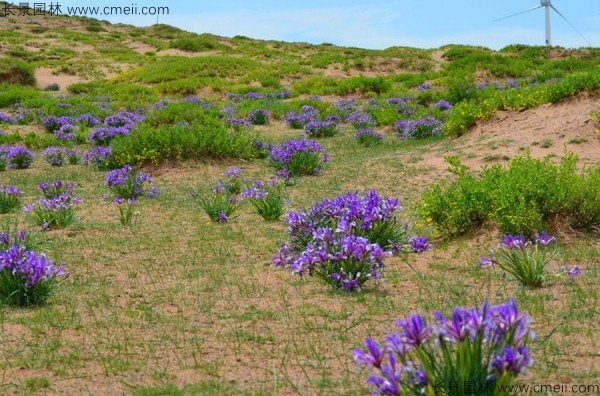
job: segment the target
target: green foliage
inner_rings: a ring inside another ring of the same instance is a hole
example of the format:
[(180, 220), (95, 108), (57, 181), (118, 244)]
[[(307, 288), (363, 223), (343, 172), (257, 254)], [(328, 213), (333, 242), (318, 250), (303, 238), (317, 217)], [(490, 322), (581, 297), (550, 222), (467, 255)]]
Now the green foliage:
[(209, 51), (213, 50), (222, 49), (224, 46), (216, 42), (205, 37), (187, 37), (177, 39), (170, 44), (170, 47), (173, 48), (178, 49), (189, 52), (196, 52)]
[(121, 166), (125, 164), (140, 165), (148, 163), (158, 163), (168, 160), (203, 159), (208, 158), (250, 158), (256, 155), (253, 146), (256, 136), (245, 130), (235, 131), (218, 122), (204, 120), (187, 125), (183, 124), (175, 125), (162, 125), (155, 127), (145, 123), (138, 128), (128, 137), (117, 137), (112, 142), (111, 160), (114, 166)]
[(534, 159), (529, 154), (512, 159), (506, 168), (498, 164), (484, 169), (480, 176), (476, 177), (465, 169), (455, 158), (450, 160), (455, 164), (453, 171), (459, 178), (451, 183), (434, 185), (422, 198), (418, 209), (420, 216), (433, 225), (444, 235), (457, 235), (464, 234), (474, 227), (488, 221), (495, 223), (502, 232), (530, 235), (539, 230), (548, 228), (548, 221), (557, 219), (566, 222), (573, 227), (581, 229), (589, 229), (600, 225), (600, 165), (586, 173), (580, 174), (576, 170), (577, 158), (572, 154), (567, 154), (558, 166), (551, 163), (549, 159), (542, 160)]
[(33, 72), (33, 67), (22, 60), (11, 58), (0, 58), (0, 83), (17, 84), (34, 86), (37, 83)]
[(225, 223), (231, 219), (237, 209), (238, 205), (237, 198), (228, 191), (218, 187), (210, 193), (198, 194), (200, 193), (193, 193), (192, 196), (212, 221), (218, 223)]

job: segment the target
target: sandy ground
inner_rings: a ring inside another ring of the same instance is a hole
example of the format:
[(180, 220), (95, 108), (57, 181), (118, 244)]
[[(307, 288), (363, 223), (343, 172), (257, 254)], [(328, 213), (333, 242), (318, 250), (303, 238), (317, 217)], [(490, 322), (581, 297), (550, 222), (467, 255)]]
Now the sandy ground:
[(533, 157), (540, 158), (551, 156), (562, 157), (567, 150), (578, 155), (581, 164), (590, 165), (600, 162), (600, 134), (595, 132), (596, 127), (590, 112), (600, 110), (600, 97), (583, 96), (557, 104), (549, 104), (533, 109), (522, 111), (499, 111), (489, 120), (480, 122), (467, 134), (455, 140), (443, 141), (429, 147), (418, 163), (438, 172), (445, 170), (448, 166), (443, 157), (450, 155), (459, 155), (464, 164), (474, 169), (497, 162), (503, 162), (529, 149)]

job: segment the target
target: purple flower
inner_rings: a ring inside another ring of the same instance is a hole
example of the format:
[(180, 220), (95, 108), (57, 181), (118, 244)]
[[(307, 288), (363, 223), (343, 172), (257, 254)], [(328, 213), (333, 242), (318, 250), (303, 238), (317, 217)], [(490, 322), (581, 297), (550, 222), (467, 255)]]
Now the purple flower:
[(525, 373), (525, 369), (533, 364), (533, 360), (530, 356), (528, 348), (524, 346), (519, 346), (514, 349), (507, 345), (503, 350), (501, 355), (496, 356), (490, 365), (501, 375), (506, 372), (515, 375), (521, 375)]
[(258, 125), (263, 125), (268, 123), (269, 121), (270, 114), (268, 110), (257, 108), (259, 109), (251, 110), (248, 114), (248, 120), (251, 124)]
[(34, 159), (34, 154), (24, 146), (7, 146), (7, 155), (6, 153), (7, 164), (9, 168), (18, 169), (25, 169), (29, 168), (32, 163)]
[(400, 120), (396, 123), (395, 127), (400, 137), (406, 139), (417, 138), (421, 138), (433, 136), (437, 136), (441, 134), (444, 123), (432, 116), (428, 116), (428, 117), (416, 120)]
[(503, 246), (509, 249), (515, 249), (522, 250), (527, 246), (531, 244), (531, 241), (526, 241), (523, 235), (519, 235), (505, 234), (503, 237)]
[(386, 354), (386, 346), (384, 345), (380, 348), (376, 341), (368, 337), (367, 337), (365, 342), (366, 352), (358, 348), (354, 349), (353, 358), (359, 368), (363, 366), (380, 368), (382, 364)]
[(444, 111), (452, 109), (453, 107), (450, 103), (443, 99), (441, 99), (441, 100), (431, 105), (432, 108), (437, 108)]
[(408, 239), (408, 241), (412, 246), (413, 253), (414, 252), (421, 253), (426, 251), (430, 249), (431, 245), (428, 240), (428, 236), (413, 236)]
[(126, 126), (112, 126), (108, 127), (103, 127), (97, 128), (91, 131), (87, 138), (87, 141), (92, 143), (97, 146), (104, 145), (108, 145), (112, 139), (118, 136), (129, 136), (130, 132), (130, 128)]
[(556, 241), (556, 237), (551, 237), (544, 231), (543, 230), (541, 234), (535, 233), (535, 238), (537, 243), (543, 246), (548, 246), (552, 241)]
[(423, 344), (433, 332), (433, 327), (427, 326), (423, 319), (420, 315), (411, 315), (409, 318), (397, 321), (395, 324), (403, 329), (403, 331), (399, 333), (400, 339), (406, 344), (417, 347)]
[(493, 257), (489, 257), (481, 256), (479, 262), (482, 269), (490, 268), (493, 266), (494, 262), (494, 261)]
[(562, 266), (561, 269), (562, 271), (570, 277), (571, 281), (575, 281), (574, 277), (580, 275), (582, 273), (579, 267), (580, 266), (575, 265), (574, 267), (570, 269), (566, 266)]
[(372, 127), (375, 123), (371, 115), (366, 113), (360, 112), (355, 112), (348, 115), (346, 121), (353, 125), (357, 129), (366, 129)]
[(98, 146), (86, 152), (83, 157), (83, 164), (100, 170), (106, 168), (111, 152), (110, 147), (106, 147)]
[(226, 223), (229, 219), (225, 212), (221, 211), (218, 215), (218, 222), (221, 223)]
[(320, 137), (333, 136), (338, 132), (336, 123), (328, 121), (310, 121), (304, 125), (304, 129), (306, 136), (311, 137)]

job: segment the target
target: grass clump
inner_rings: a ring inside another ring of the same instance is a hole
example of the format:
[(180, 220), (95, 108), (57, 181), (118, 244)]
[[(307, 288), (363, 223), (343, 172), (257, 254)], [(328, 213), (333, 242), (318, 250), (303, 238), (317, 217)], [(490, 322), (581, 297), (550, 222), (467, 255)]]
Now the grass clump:
[(502, 232), (532, 236), (538, 229), (548, 229), (548, 223), (552, 218), (565, 221), (574, 228), (589, 229), (600, 225), (600, 165), (583, 174), (577, 172), (577, 157), (573, 154), (568, 154), (562, 158), (559, 165), (554, 165), (549, 158), (542, 160), (532, 158), (529, 154), (514, 158), (504, 167), (498, 164), (484, 169), (480, 176), (475, 176), (456, 158), (446, 158), (452, 164), (450, 171), (459, 176), (454, 182), (447, 184), (436, 184), (423, 196), (419, 206), (420, 215), (444, 235), (458, 235), (465, 234), (474, 227), (489, 221), (497, 225)]

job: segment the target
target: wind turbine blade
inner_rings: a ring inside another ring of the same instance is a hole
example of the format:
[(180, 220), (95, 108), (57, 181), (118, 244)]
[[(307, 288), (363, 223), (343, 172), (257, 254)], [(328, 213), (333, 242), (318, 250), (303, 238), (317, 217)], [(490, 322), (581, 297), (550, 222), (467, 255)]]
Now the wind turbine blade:
[(590, 42), (587, 39), (565, 16), (557, 9), (551, 4), (550, 7), (560, 16), (580, 35), (586, 42), (589, 46), (591, 46)]
[(524, 11), (514, 14), (498, 19), (494, 20), (494, 22), (506, 19), (519, 15), (544, 7), (541, 5), (540, 5)]

